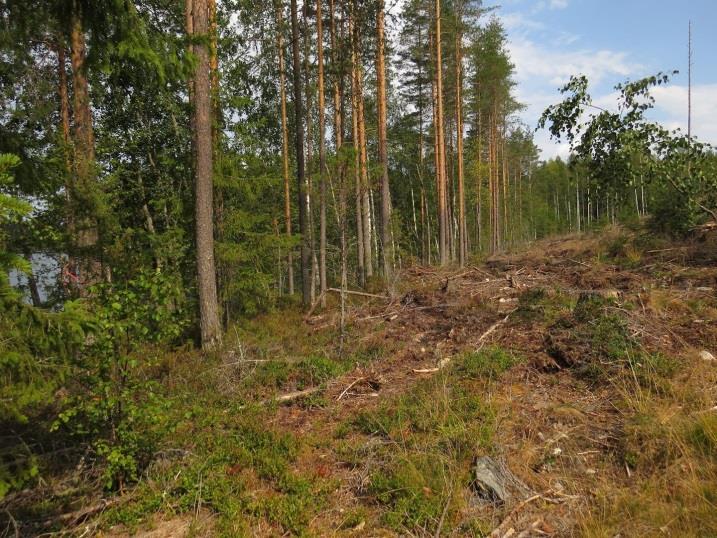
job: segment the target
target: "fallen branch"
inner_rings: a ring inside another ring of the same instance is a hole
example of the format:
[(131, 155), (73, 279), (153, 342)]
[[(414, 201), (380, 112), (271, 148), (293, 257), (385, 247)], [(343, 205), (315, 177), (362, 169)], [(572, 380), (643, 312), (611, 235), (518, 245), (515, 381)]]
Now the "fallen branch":
[(338, 396), (337, 401), (341, 400), (346, 393), (356, 384), (364, 379), (363, 377), (359, 377), (347, 386), (342, 393)]
[[(296, 391), (260, 401), (255, 404), (257, 405), (268, 405), (274, 403), (284, 403), (288, 402), (305, 397), (320, 391), (323, 387), (314, 387), (300, 391)], [(248, 405), (244, 405), (239, 407), (239, 409), (243, 409), (249, 406)]]
[[(308, 312), (305, 314), (304, 318), (306, 319), (310, 318), (317, 306), (320, 304), (326, 293), (326, 290), (319, 295), (319, 296), (310, 308)], [(341, 291), (340, 289), (339, 292)]]
[(439, 371), (446, 367), (451, 361), (451, 357), (447, 357), (440, 360), (437, 366), (433, 368), (419, 369), (413, 369), (413, 373), (434, 373)]
[(265, 401), (261, 403), (270, 403), (275, 401), (279, 403), (283, 403), (295, 400), (315, 393), (321, 390), (321, 387), (314, 387), (307, 389), (293, 392), (278, 396), (272, 399)]
[(90, 507), (81, 509), (76, 511), (64, 514), (45, 520), (42, 525), (44, 528), (60, 524), (69, 526), (73, 526), (78, 524), (90, 517), (105, 510), (106, 509), (119, 503), (124, 501), (125, 497), (117, 497), (110, 499), (104, 499), (99, 503)]
[[(390, 297), (386, 295), (370, 294), (372, 293), (363, 292), (348, 290), (343, 290), (343, 293), (351, 295), (374, 298), (378, 298), (386, 300), (390, 300)], [(328, 291), (341, 294), (342, 290), (338, 288), (328, 288), (327, 292)]]
[(361, 318), (356, 319), (357, 322), (361, 322), (379, 318), (389, 318), (400, 313), (405, 312), (419, 311), (462, 306), (461, 304), (455, 303), (445, 303), (437, 305), (429, 306), (422, 306), (411, 308), (403, 308), (401, 309)]
[[(7, 527), (6, 528), (6, 533), (9, 529), (11, 524), (15, 532), (14, 533), (15, 537), (18, 538), (21, 536), (19, 530), (17, 523), (15, 519), (12, 515), (8, 509), (4, 510), (9, 519), (9, 523)], [(9, 533), (5, 535), (9, 536)]]
[(589, 264), (570, 258), (566, 258), (570, 261), (589, 268), (591, 267)]
[(478, 343), (482, 343), (484, 339), (488, 337), (491, 334), (499, 327), (507, 322), (511, 314), (515, 312), (515, 310), (511, 310), (503, 319), (496, 322), (487, 329), (478, 339)]

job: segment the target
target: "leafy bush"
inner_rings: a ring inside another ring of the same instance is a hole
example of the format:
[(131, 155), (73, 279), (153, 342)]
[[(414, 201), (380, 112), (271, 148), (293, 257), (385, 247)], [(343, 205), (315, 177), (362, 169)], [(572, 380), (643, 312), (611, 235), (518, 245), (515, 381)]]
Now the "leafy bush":
[(93, 310), (97, 331), (75, 365), (73, 394), (64, 401), (64, 407), (53, 429), (66, 428), (74, 435), (91, 442), (98, 456), (106, 460), (105, 485), (109, 488), (123, 485), (138, 478), (139, 471), (149, 462), (164, 428), (167, 405), (161, 394), (159, 384), (147, 375), (148, 370), (157, 363), (157, 356), (150, 351), (149, 344), (168, 344), (178, 339), (189, 324), (183, 308), (182, 291), (177, 278), (158, 272), (140, 272), (138, 276), (123, 283), (99, 284), (94, 291), (96, 298)]
[(588, 79), (584, 76), (574, 76), (560, 91), (567, 96), (562, 102), (545, 110), (539, 122), (540, 128), (549, 125), (550, 136), (559, 140), (566, 139), (575, 155), (585, 166), (587, 178), (597, 190), (613, 195), (624, 196), (645, 183), (654, 185), (657, 193), (656, 205), (652, 209), (656, 227), (675, 233), (682, 233), (698, 222), (707, 218), (717, 219), (717, 159), (711, 146), (700, 142), (678, 130), (670, 131), (646, 118), (645, 114), (654, 107), (655, 99), (651, 93), (652, 88), (668, 84), (670, 74), (658, 73), (657, 75), (616, 85), (615, 89), (618, 95), (615, 111), (600, 108), (598, 112), (588, 112), (594, 108), (588, 89)]

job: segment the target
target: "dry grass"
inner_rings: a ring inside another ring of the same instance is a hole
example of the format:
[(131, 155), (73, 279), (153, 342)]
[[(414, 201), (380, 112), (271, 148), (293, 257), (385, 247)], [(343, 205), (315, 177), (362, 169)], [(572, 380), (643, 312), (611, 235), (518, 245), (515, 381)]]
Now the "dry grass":
[[(679, 260), (668, 247), (614, 230), (586, 237), (573, 236), (541, 242), (527, 251), (498, 256), (464, 270), (411, 267), (402, 272), (393, 300), (350, 298), (349, 331), (342, 347), (335, 304), (305, 320), (297, 309), (269, 314), (231, 330), (227, 353), (212, 364), (192, 352), (167, 356), (164, 383), (177, 400), (178, 428), (168, 445), (186, 447), (194, 456), (150, 469), (127, 505), (96, 523), (124, 522), (131, 531), (173, 520), (179, 528), (199, 505), (214, 519), (203, 535), (428, 536), (486, 536), (510, 515), (505, 531), (524, 536), (717, 536), (717, 362), (699, 358), (705, 348), (717, 354), (717, 296), (717, 268), (689, 263), (691, 247), (678, 246)], [(483, 454), (499, 459), (539, 497), (527, 504), (496, 505), (479, 501), (470, 485), (472, 460)], [(246, 404), (308, 386), (321, 386), (317, 395), (282, 406)], [(507, 319), (486, 337), (485, 330)], [(572, 360), (556, 360), (557, 350)]]

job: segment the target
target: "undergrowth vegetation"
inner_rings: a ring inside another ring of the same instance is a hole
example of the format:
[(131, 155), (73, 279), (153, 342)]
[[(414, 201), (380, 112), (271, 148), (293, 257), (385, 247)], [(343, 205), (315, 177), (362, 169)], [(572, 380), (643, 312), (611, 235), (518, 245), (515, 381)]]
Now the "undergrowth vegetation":
[[(288, 309), (266, 314), (235, 329), (233, 347), (236, 352), (199, 364), (193, 353), (165, 358), (172, 363), (160, 365), (170, 404), (167, 419), (173, 425), (159, 443), (151, 463), (146, 469), (130, 501), (108, 511), (103, 518), (103, 525), (121, 525), (128, 529), (139, 528), (156, 512), (183, 514), (205, 509), (216, 516), (215, 532), (222, 537), (249, 535), (252, 529), (269, 527), (276, 534), (303, 535), (336, 486), (335, 481), (311, 469), (299, 469), (299, 460), (323, 442), (283, 430), (280, 424), (273, 424), (279, 410), (272, 398), (279, 394), (312, 387), (321, 387), (357, 364), (368, 364), (386, 350), (370, 342), (339, 355), (339, 340), (332, 343), (333, 333), (308, 331), (302, 323), (290, 321), (301, 316), (299, 310)], [(322, 407), (324, 402), (320, 391), (296, 403), (304, 407)]]
[(418, 528), (431, 533), (442, 525), (447, 529), (471, 523), (461, 520), (460, 512), (468, 501), (463, 493), (471, 484), (471, 464), (479, 454), (492, 454), (496, 448), (494, 437), (499, 426), (498, 413), (487, 395), (489, 387), (505, 371), (519, 362), (519, 358), (499, 346), (463, 353), (453, 358), (451, 367), (432, 378), (419, 382), (414, 390), (382, 405), (373, 411), (362, 413), (353, 420), (353, 428), (377, 441), (361, 444), (353, 450), (353, 464), (365, 467), (367, 474), (366, 492), (382, 509), (382, 522), (397, 531), (408, 531)]

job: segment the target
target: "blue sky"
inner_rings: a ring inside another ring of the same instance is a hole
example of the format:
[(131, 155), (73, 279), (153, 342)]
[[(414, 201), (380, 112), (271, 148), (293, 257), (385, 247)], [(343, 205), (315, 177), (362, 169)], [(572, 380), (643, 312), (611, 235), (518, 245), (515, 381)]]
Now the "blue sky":
[[(594, 100), (602, 106), (614, 107), (613, 85), (624, 80), (676, 69), (680, 71), (669, 86), (655, 91), (657, 105), (652, 117), (671, 128), (681, 127), (686, 130), (687, 116), (687, 46), (688, 20), (693, 20), (693, 133), (702, 140), (717, 144), (717, 25), (717, 0), (485, 0), (485, 6), (499, 5), (497, 12), (508, 32), (511, 57), (516, 66), (517, 93), (519, 100), (529, 106), (521, 115), (524, 122), (533, 127), (545, 107), (559, 100), (557, 88), (573, 74), (588, 74)], [(567, 148), (550, 141), (547, 133), (539, 131), (535, 139), (542, 151), (542, 158), (567, 155)]]

